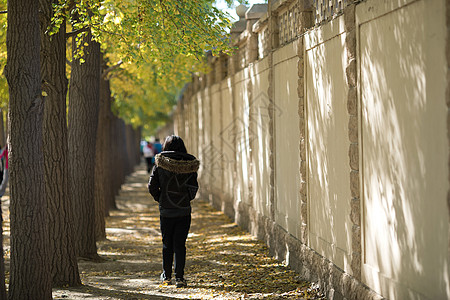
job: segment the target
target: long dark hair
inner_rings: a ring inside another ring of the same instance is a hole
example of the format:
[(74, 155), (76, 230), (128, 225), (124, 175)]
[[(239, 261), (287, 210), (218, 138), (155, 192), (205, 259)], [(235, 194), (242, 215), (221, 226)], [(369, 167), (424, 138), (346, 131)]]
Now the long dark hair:
[(174, 151), (178, 152), (187, 153), (187, 151), (184, 143), (181, 137), (175, 135), (171, 135), (166, 137), (162, 150), (165, 151)]

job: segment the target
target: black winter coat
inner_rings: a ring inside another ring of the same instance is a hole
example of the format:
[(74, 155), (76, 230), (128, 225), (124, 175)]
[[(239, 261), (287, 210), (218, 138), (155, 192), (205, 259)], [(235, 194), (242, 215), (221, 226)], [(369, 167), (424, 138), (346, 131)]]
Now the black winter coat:
[(159, 202), (160, 215), (164, 217), (177, 217), (186, 216), (191, 214), (191, 208), (190, 201), (194, 199), (198, 190), (197, 172), (199, 167), (200, 162), (192, 155), (186, 153), (170, 151), (165, 151), (155, 156), (155, 165), (150, 176), (148, 187), (149, 192), (157, 202)]

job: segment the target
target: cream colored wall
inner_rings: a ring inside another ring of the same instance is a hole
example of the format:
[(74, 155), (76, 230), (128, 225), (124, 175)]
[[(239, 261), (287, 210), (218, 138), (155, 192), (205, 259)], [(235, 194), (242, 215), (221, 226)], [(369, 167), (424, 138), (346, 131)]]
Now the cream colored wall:
[(211, 172), (211, 168), (210, 155), (209, 148), (211, 144), (211, 128), (210, 124), (211, 118), (210, 99), (209, 94), (211, 89), (207, 87), (200, 93), (201, 97), (199, 103), (201, 111), (197, 112), (201, 115), (201, 122), (199, 119), (199, 132), (201, 139), (199, 143), (199, 156), (201, 159), (200, 170), (203, 178), (202, 180), (207, 183), (209, 188), (210, 184)]
[(188, 119), (189, 124), (188, 127), (189, 131), (186, 138), (188, 142), (187, 148), (190, 153), (196, 156), (198, 156), (198, 150), (197, 146), (198, 142), (198, 125), (197, 121), (198, 115), (196, 110), (197, 106), (197, 94), (194, 94), (189, 100), (189, 105), (188, 103), (189, 111), (189, 121)]
[[(205, 124), (205, 117), (204, 104), (205, 100), (204, 91), (202, 90), (197, 92), (195, 100), (196, 100), (197, 116), (196, 121), (197, 135), (196, 145), (197, 153), (197, 157), (201, 162), (205, 160), (203, 148), (205, 143), (205, 132), (204, 128)], [(198, 174), (201, 179), (204, 175), (204, 166), (202, 163), (199, 168)]]
[(233, 108), (232, 83), (233, 83), (230, 77), (229, 77), (221, 83), (221, 99), (222, 121), (222, 129), (220, 133), (220, 137), (222, 141), (223, 157), (223, 178), (224, 182), (223, 187), (223, 200), (229, 202), (233, 201), (234, 193), (234, 183), (235, 151), (234, 130), (233, 132), (234, 121)]
[(268, 58), (257, 62), (250, 67), (250, 75), (253, 87), (250, 111), (250, 120), (251, 126), (254, 136), (251, 155), (252, 155), (253, 193), (253, 201), (252, 205), (256, 211), (265, 216), (269, 216), (270, 188), (270, 170), (269, 172), (270, 158), (269, 105), (269, 97), (267, 93), (267, 88), (269, 85), (269, 69)]
[(222, 154), (223, 150), (221, 146), (221, 138), (220, 134), (222, 129), (221, 126), (221, 107), (220, 84), (216, 84), (211, 87), (211, 129), (211, 144), (209, 148), (209, 155), (211, 163), (211, 170), (210, 187), (212, 194), (219, 198), (222, 193), (223, 170), (222, 169)]
[(182, 134), (181, 136), (185, 142), (186, 146), (189, 146), (186, 144), (190, 142), (187, 137), (188, 137), (189, 129), (189, 121), (188, 123), (189, 115), (188, 105), (187, 103), (188, 101), (187, 96), (185, 100), (182, 104), (183, 110), (182, 126), (183, 126), (182, 130)]
[(448, 240), (449, 225), (447, 199), (449, 174), (448, 169), (449, 148), (447, 134), (447, 109), (445, 98), (447, 72), (445, 52), (446, 33), (445, 0), (421, 0), (379, 4), (379, 1), (368, 1), (357, 6), (356, 13), (358, 27), (360, 84), (362, 164), (363, 212), (363, 280), (368, 286), (390, 299), (450, 299)]
[(233, 120), (233, 124), (235, 128), (236, 160), (236, 179), (234, 183), (235, 194), (234, 199), (235, 203), (242, 201), (248, 205), (251, 198), (249, 194), (250, 166), (250, 140), (254, 137), (249, 131), (250, 127), (249, 108), (249, 97), (248, 84), (249, 78), (248, 67), (238, 72), (234, 75), (235, 107), (235, 117)]
[(332, 261), (340, 268), (350, 273), (351, 235), (352, 224), (350, 218), (350, 172), (348, 154), (349, 143), (348, 138), (347, 88), (345, 71), (344, 67), (347, 60), (344, 47), (345, 38), (343, 22), (345, 20), (341, 17), (305, 35), (305, 73), (306, 99), (308, 183), (309, 222), (309, 241), (311, 248)]
[[(209, 184), (218, 202), (227, 207), (229, 215), (239, 216), (231, 210), (241, 200), (269, 219), (256, 219), (250, 208), (247, 221), (266, 225), (260, 232), (267, 235), (273, 221), (296, 237), (300, 237), (300, 226), (304, 221), (308, 225), (307, 244), (313, 251), (302, 246), (302, 253), (288, 253), (319, 276), (324, 269), (319, 259), (301, 256), (310, 253), (319, 253), (357, 282), (359, 277), (359, 242), (362, 242), (361, 282), (388, 299), (450, 299), (449, 250), (449, 224), (447, 194), (450, 188), (448, 164), (447, 109), (445, 94), (447, 78), (445, 0), (408, 0), (388, 1), (368, 0), (356, 4), (358, 86), (360, 187), (361, 207), (361, 240), (353, 240), (351, 214), (356, 228), (360, 218), (351, 207), (349, 152), (349, 124), (347, 79), (351, 74), (345, 47), (353, 48), (351, 37), (346, 39), (344, 19), (352, 26), (351, 7), (340, 17), (305, 33), (300, 40), (273, 51), (273, 61), (269, 57), (251, 64), (245, 69), (185, 99), (185, 106), (176, 117), (177, 131), (184, 132), (188, 146), (196, 151), (210, 143), (211, 177), (203, 182)], [(307, 192), (308, 220), (302, 220), (300, 211), (299, 96), (297, 89), (300, 73), (304, 76), (304, 89), (307, 165)], [(270, 154), (273, 149), (275, 172), (275, 221), (270, 214)], [(275, 104), (273, 133), (274, 148), (270, 150), (269, 105), (271, 97)], [(304, 47), (304, 72), (299, 72), (297, 54), (300, 46)], [(273, 249), (279, 247), (275, 238), (265, 236)], [(252, 194), (248, 194), (250, 181), (253, 187)], [(269, 97), (269, 89), (275, 93)], [(351, 298), (353, 290), (346, 297)]]
[(192, 137), (193, 137), (195, 131), (194, 130), (193, 111), (193, 103), (192, 96), (184, 103), (186, 116), (185, 119), (185, 135), (186, 136), (182, 137), (186, 145), (188, 152), (192, 153), (196, 150), (193, 147)]
[(298, 42), (294, 42), (274, 52), (274, 88), (275, 92), (274, 99), (275, 108), (274, 112), (275, 126), (275, 209), (275, 221), (294, 236), (299, 237), (301, 228), (300, 211), (300, 137), (298, 107), (298, 95), (297, 91), (298, 81), (298, 61), (297, 52)]

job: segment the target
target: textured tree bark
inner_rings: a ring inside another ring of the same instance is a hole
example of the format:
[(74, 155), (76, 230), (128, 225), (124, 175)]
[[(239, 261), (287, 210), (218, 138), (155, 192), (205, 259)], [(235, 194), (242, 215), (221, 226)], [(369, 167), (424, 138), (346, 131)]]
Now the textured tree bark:
[(136, 149), (136, 156), (135, 160), (136, 164), (140, 164), (141, 160), (140, 149), (140, 142), (142, 138), (142, 128), (143, 127), (139, 126), (136, 131), (136, 139), (135, 144), (137, 148)]
[[(94, 191), (95, 183), (94, 179), (95, 167), (95, 150), (98, 121), (100, 80), (100, 45), (91, 39), (90, 32), (84, 39), (81, 44), (88, 44), (84, 50), (84, 58), (85, 62), (81, 64), (79, 59), (74, 59), (72, 65), (71, 80), (69, 90), (69, 159), (70, 181), (70, 192), (73, 198), (75, 223), (75, 246), (78, 256), (91, 259), (98, 259), (95, 236), (95, 212)], [(74, 42), (74, 51), (76, 51), (76, 46)]]
[(43, 85), (43, 89), (47, 95), (45, 98), (43, 128), (43, 143), (45, 184), (47, 199), (47, 211), (49, 218), (49, 232), (51, 272), (53, 286), (61, 286), (65, 285), (76, 286), (81, 284), (74, 245), (74, 224), (72, 205), (69, 190), (68, 141), (66, 111), (67, 80), (65, 67), (66, 61), (65, 23), (62, 24), (58, 33), (51, 36), (45, 33), (50, 25), (53, 14), (52, 3), (59, 2), (52, 0), (39, 0), (40, 5), (41, 35), (41, 74)]
[(105, 158), (106, 160), (105, 173), (107, 173), (107, 178), (105, 178), (107, 183), (105, 193), (106, 191), (105, 202), (105, 216), (109, 216), (109, 209), (116, 209), (115, 197), (113, 185), (112, 183), (113, 179), (113, 173), (116, 171), (113, 167), (114, 151), (115, 145), (112, 145), (112, 132), (113, 118), (113, 114), (111, 110), (112, 99), (108, 81), (108, 94), (107, 101), (108, 110), (106, 111), (105, 124), (107, 125), (105, 134), (106, 138), (106, 146), (108, 150), (108, 154)]
[(134, 146), (134, 131), (132, 125), (128, 124), (127, 124), (125, 129), (126, 141), (127, 160), (126, 171), (126, 175), (132, 174), (135, 161)]
[(11, 130), (9, 150), (9, 161), (11, 202), (10, 207), (11, 229), (11, 249), (10, 272), (9, 299), (52, 299), (49, 257), (48, 234), (45, 194), (42, 137), (43, 101), (41, 97), (40, 54), (39, 2), (35, 0), (8, 1), (7, 60), (5, 71), (9, 87), (10, 101), (10, 126)]
[[(5, 283), (5, 266), (4, 261), (3, 234), (3, 229), (1, 225), (0, 227), (0, 251), (1, 255), (0, 260), (0, 300), (6, 300), (7, 298), (7, 293)], [(0, 224), (2, 224), (3, 220), (1, 206), (0, 207)]]
[[(5, 267), (4, 258), (3, 237), (3, 226), (2, 228), (3, 221), (1, 205), (0, 206), (0, 255), (1, 253), (0, 262), (0, 300), (7, 299), (7, 293), (5, 283)], [(0, 140), (1, 146), (2, 148), (6, 145), (6, 140), (4, 132), (3, 110), (0, 110), (0, 136), (1, 134)]]
[(1, 108), (0, 110), (0, 146), (3, 147), (6, 145), (6, 133), (4, 119), (4, 112)]
[(117, 209), (115, 200), (115, 196), (117, 193), (117, 184), (120, 171), (119, 167), (120, 165), (118, 153), (119, 145), (115, 142), (118, 141), (117, 132), (117, 122), (118, 118), (110, 111), (109, 116), (109, 149), (110, 149), (108, 161), (109, 161), (110, 175), (110, 179), (108, 191), (107, 205), (106, 210), (108, 211)]
[[(110, 181), (110, 173), (108, 169), (108, 157), (110, 152), (109, 141), (109, 118), (108, 114), (110, 111), (110, 92), (109, 81), (106, 77), (102, 76), (100, 83), (100, 102), (97, 135), (96, 154), (95, 177), (95, 202), (96, 206), (95, 208), (96, 224), (95, 222), (96, 241), (106, 239), (105, 224), (106, 207), (108, 194), (108, 184)], [(103, 71), (107, 67), (106, 62), (104, 62)]]
[(121, 119), (119, 118), (117, 124), (118, 128), (118, 141), (122, 141), (118, 148), (119, 152), (117, 153), (118, 157), (117, 159), (119, 163), (119, 167), (120, 171), (118, 174), (119, 175), (118, 180), (116, 184), (116, 194), (119, 194), (120, 188), (122, 184), (125, 180), (126, 174), (126, 167), (128, 158), (126, 142), (126, 127), (125, 122)]
[[(115, 142), (120, 141), (124, 141), (124, 125), (122, 120), (115, 116), (113, 116), (112, 133), (111, 137), (113, 152), (112, 164), (114, 169), (112, 181), (113, 187), (113, 195), (118, 195), (120, 188), (124, 178), (124, 157), (125, 159), (123, 148), (124, 150), (125, 146), (123, 142), (118, 144)], [(115, 209), (115, 203), (110, 203), (113, 205), (110, 209)]]

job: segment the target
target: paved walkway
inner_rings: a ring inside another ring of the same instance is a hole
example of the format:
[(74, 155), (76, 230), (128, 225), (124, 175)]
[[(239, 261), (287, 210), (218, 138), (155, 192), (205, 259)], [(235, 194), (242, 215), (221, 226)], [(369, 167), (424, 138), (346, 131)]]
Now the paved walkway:
[(159, 215), (157, 203), (152, 200), (146, 189), (148, 178), (144, 165), (140, 165), (132, 175), (128, 177), (117, 199), (119, 210), (111, 212), (111, 216), (107, 218), (107, 241), (98, 243), (98, 253), (107, 260), (103, 264), (80, 260), (79, 265), (83, 286), (75, 288), (53, 289), (53, 299), (317, 299), (310, 287), (309, 283), (301, 281), (296, 273), (269, 256), (266, 246), (242, 230), (222, 213), (211, 208), (206, 202), (199, 200), (193, 202), (192, 224), (187, 243), (187, 256), (186, 277), (188, 284), (187, 288), (178, 289), (173, 286), (163, 286), (159, 280), (162, 262), (161, 257), (161, 240), (159, 228)]

